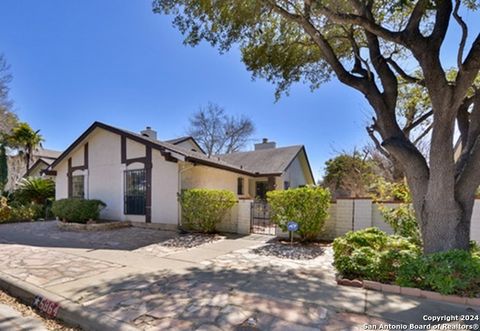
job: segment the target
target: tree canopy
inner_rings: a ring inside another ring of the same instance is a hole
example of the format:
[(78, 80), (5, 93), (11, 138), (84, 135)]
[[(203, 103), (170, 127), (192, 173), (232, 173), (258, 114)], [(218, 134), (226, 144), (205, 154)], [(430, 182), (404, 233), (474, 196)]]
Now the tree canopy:
[[(480, 143), (480, 96), (475, 80), (480, 70), (480, 33), (469, 40), (469, 27), (461, 16), (464, 10), (471, 10), (478, 17), (476, 0), (401, 0), (395, 1), (373, 0), (252, 0), (248, 1), (226, 0), (155, 0), (153, 6), (154, 12), (172, 15), (174, 24), (185, 36), (185, 44), (196, 45), (205, 40), (223, 52), (234, 46), (240, 48), (243, 61), (254, 77), (260, 77), (277, 84), (277, 97), (293, 83), (301, 81), (307, 82), (314, 89), (335, 76), (339, 81), (363, 94), (372, 108), (374, 116), (370, 126), (371, 134), (388, 153), (389, 157), (401, 166), (408, 181), (417, 217), (420, 221), (425, 252), (433, 252), (456, 248), (469, 249), (470, 224), (475, 192), (480, 183)], [(398, 112), (400, 90), (403, 82), (423, 88), (426, 92), (431, 106), (431, 137), (426, 157), (402, 128)], [(457, 24), (460, 31), (456, 65), (446, 69), (440, 52), (451, 24)], [(454, 159), (454, 133), (457, 122), (462, 142), (460, 159)]]

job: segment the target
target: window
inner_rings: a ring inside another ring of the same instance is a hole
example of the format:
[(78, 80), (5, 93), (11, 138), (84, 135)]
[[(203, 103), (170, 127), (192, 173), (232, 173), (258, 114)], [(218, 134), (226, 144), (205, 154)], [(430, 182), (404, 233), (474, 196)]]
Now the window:
[(139, 170), (129, 170), (125, 171), (124, 202), (124, 214), (131, 215), (145, 215), (146, 203), (146, 174), (144, 169)]
[(284, 189), (286, 190), (290, 188), (290, 182), (288, 181), (284, 181)]
[(240, 177), (237, 180), (237, 194), (239, 195), (243, 195), (244, 193), (244, 178)]
[(83, 199), (85, 194), (84, 193), (84, 175), (75, 175), (77, 176), (72, 176), (72, 187), (71, 198), (78, 198)]

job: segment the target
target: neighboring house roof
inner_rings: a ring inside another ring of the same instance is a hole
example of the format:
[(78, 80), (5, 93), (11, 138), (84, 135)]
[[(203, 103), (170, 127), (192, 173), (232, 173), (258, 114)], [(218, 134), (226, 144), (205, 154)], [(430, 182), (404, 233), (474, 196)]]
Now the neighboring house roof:
[(176, 139), (165, 140), (165, 142), (175, 145), (177, 145), (189, 140), (190, 140), (193, 142), (200, 152), (206, 154), (205, 152), (195, 139), (191, 136), (182, 136), (184, 137), (174, 138)]
[[(46, 149), (41, 148), (33, 152), (33, 156), (36, 157), (45, 159), (49, 159), (53, 160), (59, 157), (62, 153), (62, 152), (54, 150)], [(49, 165), (51, 163), (50, 161)]]
[(307, 156), (305, 149), (303, 145), (296, 145), (292, 146), (266, 149), (244, 152), (238, 152), (222, 155), (218, 155), (220, 159), (230, 164), (238, 166), (255, 173), (281, 173), (287, 170), (287, 169), (298, 155), (303, 152), (305, 156), (307, 165), (308, 165), (309, 174), (313, 180), (313, 175)]
[[(174, 157), (173, 153), (182, 156), (185, 161), (209, 166), (238, 173), (257, 177), (271, 175), (281, 175), (293, 160), (298, 153), (304, 150), (303, 146), (297, 146), (258, 151), (244, 153), (257, 153), (261, 155), (265, 158), (267, 154), (258, 152), (269, 151), (275, 161), (271, 160), (276, 166), (268, 167), (266, 165), (267, 161), (264, 160), (262, 167), (251, 168), (241, 164), (236, 164), (225, 159), (225, 155), (209, 157), (205, 154), (187, 149), (173, 144), (166, 141), (161, 141), (147, 137), (141, 134), (118, 128), (99, 122), (95, 122), (76, 140), (48, 167), (52, 170), (92, 132), (97, 128), (99, 128), (121, 135), (138, 142), (146, 144), (153, 148), (158, 150), (163, 154), (169, 154)], [(275, 155), (275, 150), (280, 151), (279, 155)], [(234, 153), (237, 154), (245, 154), (243, 153)]]
[(45, 170), (47, 168), (53, 163), (54, 159), (52, 158), (38, 158), (28, 170), (25, 174), (26, 177), (30, 176), (30, 175), (34, 170), (35, 169), (42, 166), (43, 166)]

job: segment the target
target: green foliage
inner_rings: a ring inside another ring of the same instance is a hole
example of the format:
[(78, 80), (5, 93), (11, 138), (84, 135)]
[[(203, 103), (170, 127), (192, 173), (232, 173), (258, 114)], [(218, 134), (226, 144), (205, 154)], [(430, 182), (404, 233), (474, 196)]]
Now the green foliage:
[(11, 209), (8, 205), (8, 201), (6, 197), (0, 196), (0, 221), (10, 220)]
[(329, 190), (319, 187), (310, 186), (300, 188), (285, 190), (275, 190), (267, 193), (267, 199), (272, 211), (272, 219), (283, 231), (287, 231), (287, 223), (290, 221), (297, 221), (299, 228), (298, 233), (303, 241), (314, 240), (321, 232), (328, 216), (328, 212), (331, 197)]
[(343, 236), (335, 239), (333, 244), (334, 256), (334, 265), (341, 274), (346, 277), (352, 279), (356, 278), (383, 281), (393, 281), (400, 266), (407, 261), (420, 254), (420, 249), (415, 245), (404, 238), (397, 236), (389, 236), (384, 232), (376, 228), (368, 228), (363, 230), (349, 232)]
[(27, 168), (28, 170), (30, 163), (31, 157), (34, 150), (41, 146), (41, 143), (45, 140), (39, 132), (41, 130), (33, 130), (28, 123), (24, 122), (19, 122), (12, 130), (12, 132), (8, 139), (9, 141), (9, 145), (19, 150), (24, 156)]
[(21, 205), (17, 204), (13, 204), (9, 205), (6, 197), (0, 196), (0, 222), (11, 222), (32, 220), (36, 219), (42, 210), (41, 206), (34, 204)]
[(55, 198), (55, 183), (52, 179), (37, 177), (27, 177), (29, 178), (24, 178), (20, 181), (19, 186), (15, 193), (16, 198), (22, 201), (26, 201), (35, 203), (40, 204), (45, 204)]
[(29, 178), (24, 178), (20, 181), (18, 189), (14, 193), (15, 201), (23, 205), (33, 204), (36, 211), (35, 218), (48, 218), (49, 214), (49, 208), (55, 197), (55, 183), (52, 179), (37, 177), (27, 177)]
[(401, 286), (414, 287), (439, 292), (446, 295), (453, 294), (463, 296), (474, 296), (480, 293), (480, 257), (476, 254), (461, 250), (452, 250), (444, 252), (431, 254), (424, 256), (418, 256), (403, 265), (399, 268), (396, 283)]
[(336, 197), (364, 197), (369, 195), (369, 188), (376, 179), (374, 161), (356, 151), (352, 155), (343, 153), (325, 162), (325, 175), (323, 181), (323, 186), (328, 187), (334, 195)]
[(414, 210), (412, 206), (407, 204), (403, 204), (396, 208), (389, 208), (381, 205), (380, 209), (381, 213), (385, 222), (391, 226), (395, 234), (404, 237), (408, 239), (417, 245), (422, 245), (421, 237), (421, 233), (416, 219)]
[(406, 203), (410, 203), (412, 200), (410, 191), (407, 184), (404, 182), (390, 182), (386, 180), (382, 177), (377, 177), (372, 187), (373, 196), (372, 197), (374, 201), (396, 201)]
[(0, 192), (3, 192), (8, 180), (8, 170), (7, 157), (5, 144), (3, 140), (2, 141), (2, 137), (0, 134)]
[(99, 200), (71, 199), (62, 199), (53, 202), (52, 209), (53, 214), (60, 219), (67, 222), (84, 223), (91, 219), (98, 219), (100, 211), (107, 205)]
[(222, 221), (228, 211), (233, 207), (236, 202), (236, 198), (233, 192), (226, 190), (200, 189), (191, 189), (187, 190), (183, 190), (179, 197), (182, 213), (183, 225), (192, 230), (208, 233), (212, 233), (216, 231), (216, 225)]
[(30, 204), (26, 205), (22, 205), (14, 207), (11, 208), (11, 212), (10, 214), (9, 221), (27, 221), (34, 220), (41, 216), (42, 214), (42, 210), (41, 206), (34, 204)]

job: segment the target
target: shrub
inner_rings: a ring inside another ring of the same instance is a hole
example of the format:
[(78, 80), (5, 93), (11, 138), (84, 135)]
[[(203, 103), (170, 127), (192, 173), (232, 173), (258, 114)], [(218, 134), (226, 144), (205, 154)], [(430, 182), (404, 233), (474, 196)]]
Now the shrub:
[(418, 256), (407, 263), (405, 263), (399, 268), (396, 283), (401, 286), (415, 287), (427, 290), (432, 290), (446, 295), (450, 294), (454, 294), (462, 296), (474, 296), (480, 293), (480, 256), (476, 254), (461, 250), (451, 250), (451, 251), (436, 253), (424, 256)]
[(418, 245), (422, 244), (420, 231), (415, 215), (415, 213), (411, 205), (403, 204), (396, 208), (380, 207), (380, 211), (382, 215), (385, 222), (391, 226), (395, 234), (406, 238), (410, 240), (414, 243)]
[(309, 186), (300, 188), (284, 190), (277, 190), (268, 192), (267, 197), (272, 213), (272, 221), (278, 225), (283, 231), (287, 231), (287, 225), (289, 221), (297, 221), (299, 228), (298, 233), (302, 241), (307, 241), (316, 239), (323, 229), (325, 221), (328, 217), (328, 212), (331, 196), (329, 190), (324, 188)]
[(18, 222), (35, 220), (38, 216), (38, 215), (42, 215), (42, 210), (41, 206), (34, 204), (30, 204), (28, 205), (21, 205), (16, 207), (12, 207), (11, 209), (9, 221), (20, 221)]
[(334, 265), (343, 276), (351, 279), (355, 278), (384, 281), (391, 281), (395, 280), (398, 269), (404, 262), (420, 254), (420, 249), (406, 239), (399, 236), (390, 236), (377, 228), (368, 228), (363, 230), (349, 232), (343, 236), (335, 239), (333, 244), (334, 256)]
[(10, 219), (11, 209), (7, 202), (8, 201), (6, 197), (1, 196), (0, 199), (0, 221), (5, 221)]
[(53, 214), (57, 217), (67, 222), (85, 223), (87, 221), (91, 219), (98, 219), (100, 211), (107, 205), (99, 200), (70, 199), (62, 199), (53, 202), (52, 209)]
[(13, 203), (10, 205), (8, 205), (8, 200), (4, 197), (0, 197), (0, 222), (10, 222), (31, 220), (36, 219), (37, 215), (42, 212), (42, 207), (34, 204), (22, 205)]
[(236, 202), (236, 198), (233, 192), (225, 190), (201, 189), (190, 189), (188, 190), (183, 190), (179, 197), (182, 213), (183, 225), (192, 230), (208, 233), (215, 232), (216, 225), (221, 222), (226, 213), (233, 207)]

